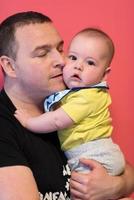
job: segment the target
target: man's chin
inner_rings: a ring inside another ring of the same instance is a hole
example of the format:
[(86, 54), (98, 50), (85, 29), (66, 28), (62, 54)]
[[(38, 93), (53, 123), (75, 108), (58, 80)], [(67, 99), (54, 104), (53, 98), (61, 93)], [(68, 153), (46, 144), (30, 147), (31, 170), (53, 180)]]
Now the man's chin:
[(61, 83), (57, 84), (53, 86), (51, 94), (62, 90), (66, 89), (66, 87), (64, 83)]
[(57, 93), (58, 90), (59, 91), (66, 89), (66, 87), (64, 83), (60, 83), (62, 84), (58, 84), (55, 88)]

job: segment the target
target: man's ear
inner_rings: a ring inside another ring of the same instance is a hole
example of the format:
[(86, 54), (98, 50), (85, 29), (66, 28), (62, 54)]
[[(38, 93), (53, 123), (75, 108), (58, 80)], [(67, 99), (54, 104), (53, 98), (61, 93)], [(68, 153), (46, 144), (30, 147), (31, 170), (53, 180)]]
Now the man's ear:
[(103, 75), (103, 81), (106, 81), (107, 80), (107, 76), (111, 70), (111, 67), (107, 67)]
[(4, 56), (4, 55), (0, 57), (0, 64), (3, 70), (6, 75), (12, 77), (12, 78), (16, 77), (15, 68), (15, 64), (13, 60), (14, 59), (12, 59), (7, 56)]

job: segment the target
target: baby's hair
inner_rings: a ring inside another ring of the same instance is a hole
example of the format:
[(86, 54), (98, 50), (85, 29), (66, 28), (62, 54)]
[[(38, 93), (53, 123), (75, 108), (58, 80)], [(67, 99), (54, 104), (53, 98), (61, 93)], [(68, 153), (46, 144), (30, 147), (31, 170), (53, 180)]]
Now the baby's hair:
[(113, 58), (115, 50), (114, 44), (112, 40), (109, 35), (100, 29), (91, 27), (87, 27), (89, 28), (85, 28), (78, 32), (73, 38), (81, 34), (86, 35), (84, 36), (89, 36), (90, 38), (90, 36), (103, 38), (107, 43), (107, 44), (109, 48), (109, 64), (110, 64)]

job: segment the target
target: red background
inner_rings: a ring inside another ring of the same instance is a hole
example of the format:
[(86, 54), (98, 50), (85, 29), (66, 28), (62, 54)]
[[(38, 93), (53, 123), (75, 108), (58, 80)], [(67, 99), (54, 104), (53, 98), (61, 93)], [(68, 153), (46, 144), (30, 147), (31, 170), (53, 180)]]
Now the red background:
[[(133, 154), (134, 152), (133, 148), (134, 144), (134, 123), (133, 116), (134, 108), (133, 104), (134, 100), (133, 84), (134, 70), (133, 58), (134, 46), (134, 28), (133, 24), (134, 18), (134, 0), (67, 0), (25, 0), (21, 1), (15, 0), (0, 0), (0, 21), (6, 17), (16, 12), (23, 11), (31, 10), (43, 12), (52, 18), (55, 24), (65, 41), (65, 47), (66, 47), (73, 34), (82, 28), (89, 26), (94, 26), (100, 28), (108, 33), (112, 38), (115, 44), (116, 49), (116, 53), (113, 61), (111, 66), (112, 70), (109, 79), (110, 90), (112, 97), (113, 101), (111, 109), (113, 118), (114, 130), (113, 138), (121, 147), (127, 159), (130, 163), (134, 165), (134, 158)], [(0, 86), (2, 86), (2, 73), (0, 73)]]

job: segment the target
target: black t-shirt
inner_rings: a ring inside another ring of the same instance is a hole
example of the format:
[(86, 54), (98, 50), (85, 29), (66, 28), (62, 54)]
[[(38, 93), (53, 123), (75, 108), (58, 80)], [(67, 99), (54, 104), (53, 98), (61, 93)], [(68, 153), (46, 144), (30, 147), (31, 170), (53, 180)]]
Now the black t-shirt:
[(67, 164), (66, 159), (63, 153), (60, 148), (58, 139), (56, 133), (48, 134), (36, 134), (29, 131), (23, 127), (21, 125), (14, 117), (15, 108), (14, 106), (3, 89), (0, 94), (0, 167), (9, 166), (21, 165), (28, 166), (32, 171), (40, 193), (42, 200), (53, 199), (69, 199), (69, 177), (70, 171)]

